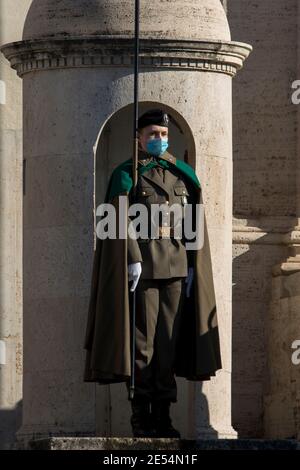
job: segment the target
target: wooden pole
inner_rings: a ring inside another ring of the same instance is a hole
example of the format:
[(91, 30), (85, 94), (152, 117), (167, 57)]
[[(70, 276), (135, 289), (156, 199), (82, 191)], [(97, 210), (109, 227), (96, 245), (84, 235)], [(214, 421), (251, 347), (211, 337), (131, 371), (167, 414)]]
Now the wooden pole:
[[(138, 122), (139, 100), (139, 31), (140, 9), (140, 0), (135, 0), (135, 33), (134, 56), (134, 122), (133, 129), (134, 133), (133, 138), (133, 186), (132, 190), (133, 196), (133, 201), (135, 201), (138, 177)], [(136, 317), (136, 289), (132, 294), (132, 304), (131, 327), (132, 331), (131, 338), (131, 368), (130, 385), (129, 398), (131, 401), (134, 397), (135, 385), (135, 341), (136, 335), (135, 336)]]

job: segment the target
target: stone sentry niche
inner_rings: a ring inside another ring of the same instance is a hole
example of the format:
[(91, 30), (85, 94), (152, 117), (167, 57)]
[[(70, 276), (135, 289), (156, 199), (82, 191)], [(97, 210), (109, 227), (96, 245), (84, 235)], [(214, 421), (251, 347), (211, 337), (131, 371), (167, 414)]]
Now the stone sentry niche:
[[(95, 183), (96, 205), (103, 201), (105, 195), (104, 192), (107, 185), (109, 176), (115, 167), (125, 160), (132, 157), (133, 147), (133, 105), (128, 105), (113, 114), (105, 123), (100, 131), (99, 136), (95, 148), (95, 162), (96, 174)], [(152, 101), (154, 102), (139, 102), (139, 116), (149, 109), (160, 108), (169, 114), (170, 118), (169, 129), (169, 150), (176, 158), (184, 160), (194, 167), (195, 163), (195, 145), (191, 130), (185, 120), (173, 109), (161, 103)]]
[[(133, 104), (122, 108), (111, 116), (104, 125), (99, 134), (99, 138), (95, 147), (95, 212), (98, 205), (103, 202), (109, 178), (114, 168), (128, 158), (132, 157), (133, 145)], [(128, 394), (124, 383), (104, 386), (99, 386), (96, 390), (96, 420), (97, 434), (101, 436), (117, 435), (128, 436), (128, 424), (130, 417), (130, 409), (128, 399)], [(183, 117), (171, 107), (159, 102), (140, 102), (139, 109), (140, 115), (148, 109), (161, 108), (170, 115), (169, 135), (169, 151), (177, 158), (184, 160), (193, 166), (195, 165), (195, 144), (191, 130)], [(185, 435), (190, 434), (188, 413), (190, 394), (190, 387), (185, 380), (177, 377), (178, 393), (178, 403), (173, 412), (174, 418), (180, 428)], [(95, 216), (95, 226), (98, 221)]]

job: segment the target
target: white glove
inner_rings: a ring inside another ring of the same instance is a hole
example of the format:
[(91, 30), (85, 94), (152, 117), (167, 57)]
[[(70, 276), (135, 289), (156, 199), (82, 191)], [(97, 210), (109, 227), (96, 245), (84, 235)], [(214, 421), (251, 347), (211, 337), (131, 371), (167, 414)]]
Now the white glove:
[(132, 292), (135, 290), (139, 280), (142, 270), (141, 262), (136, 262), (138, 263), (133, 263), (128, 265), (128, 279), (129, 281), (133, 281), (130, 291)]
[(186, 286), (186, 296), (188, 297), (190, 296), (190, 292), (192, 284), (194, 277), (194, 269), (193, 267), (189, 267), (188, 272), (188, 274), (185, 280)]

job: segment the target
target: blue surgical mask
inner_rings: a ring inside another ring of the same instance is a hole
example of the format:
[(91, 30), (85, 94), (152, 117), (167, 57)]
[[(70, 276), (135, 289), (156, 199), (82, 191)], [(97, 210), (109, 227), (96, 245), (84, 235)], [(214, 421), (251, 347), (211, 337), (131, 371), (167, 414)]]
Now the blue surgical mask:
[(162, 155), (167, 149), (168, 147), (168, 140), (156, 139), (151, 139), (147, 141), (147, 150), (151, 155), (158, 156)]

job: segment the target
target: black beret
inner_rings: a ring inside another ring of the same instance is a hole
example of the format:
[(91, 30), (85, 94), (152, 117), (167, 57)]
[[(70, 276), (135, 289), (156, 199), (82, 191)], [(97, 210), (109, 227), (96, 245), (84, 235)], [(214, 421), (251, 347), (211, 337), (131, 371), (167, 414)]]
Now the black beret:
[(169, 123), (169, 119), (168, 114), (167, 114), (163, 111), (160, 109), (152, 109), (150, 110), (149, 110), (140, 117), (139, 116), (138, 123), (138, 129), (141, 129), (149, 125), (158, 125), (166, 127), (168, 127)]

